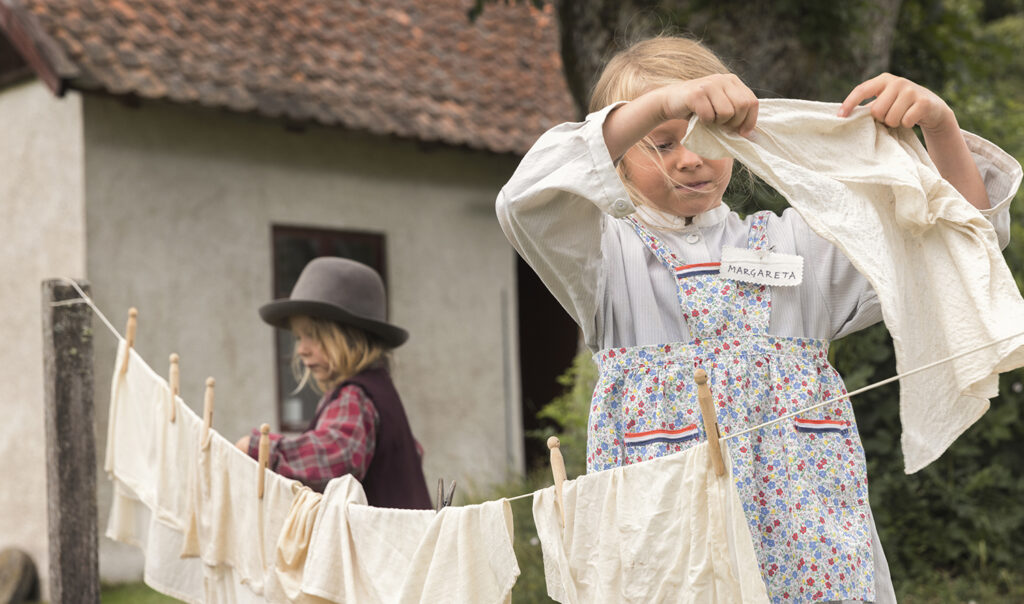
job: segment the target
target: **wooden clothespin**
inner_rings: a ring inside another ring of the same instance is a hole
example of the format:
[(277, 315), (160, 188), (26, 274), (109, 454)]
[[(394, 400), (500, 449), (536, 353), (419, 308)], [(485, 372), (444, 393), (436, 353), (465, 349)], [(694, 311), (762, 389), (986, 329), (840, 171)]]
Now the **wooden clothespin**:
[(170, 406), (169, 421), (173, 424), (176, 420), (176, 398), (180, 392), (180, 384), (179, 355), (176, 353), (172, 353), (169, 358), (170, 365), (169, 370), (169, 384), (171, 397), (170, 398)]
[(561, 525), (564, 529), (565, 523), (565, 515), (563, 501), (563, 484), (566, 479), (566, 472), (564, 463), (564, 459), (560, 451), (560, 441), (556, 436), (552, 436), (546, 441), (550, 451), (550, 461), (554, 482), (556, 504), (559, 514)]
[(269, 434), (270, 428), (269, 424), (265, 423), (260, 426), (260, 433), (258, 453), (258, 467), (257, 490), (258, 498), (262, 499), (264, 494), (265, 476), (265, 471), (268, 466), (270, 443)]
[(456, 485), (456, 481), (454, 478), (450, 485), (450, 489), (446, 496), (444, 488), (444, 479), (439, 477), (436, 510), (438, 513), (444, 507), (450, 506), (452, 502)]
[(202, 449), (206, 449), (209, 445), (210, 439), (210, 429), (212, 425), (213, 412), (214, 408), (214, 389), (215, 381), (213, 377), (208, 377), (206, 381), (206, 387), (204, 401), (203, 423), (201, 440), (200, 444)]
[(694, 376), (695, 381), (698, 387), (698, 399), (708, 440), (709, 454), (713, 468), (717, 476), (724, 476), (725, 468), (721, 451), (720, 436), (716, 414), (706, 372), (702, 369), (696, 369)]
[(134, 307), (129, 308), (129, 317), (127, 321), (125, 333), (126, 347), (125, 355), (119, 373), (122, 376), (126, 374), (128, 368), (130, 355), (134, 344), (136, 334), (138, 310)]

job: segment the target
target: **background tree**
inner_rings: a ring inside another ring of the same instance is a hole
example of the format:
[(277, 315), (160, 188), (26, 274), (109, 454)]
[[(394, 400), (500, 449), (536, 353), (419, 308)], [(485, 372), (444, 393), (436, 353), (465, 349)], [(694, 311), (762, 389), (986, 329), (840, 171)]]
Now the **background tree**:
[(833, 96), (849, 82), (858, 82), (887, 69), (901, 0), (850, 0), (843, 2), (818, 2), (811, 0), (694, 0), (690, 1), (614, 0), (555, 0), (554, 5), (559, 18), (563, 62), (570, 89), (581, 113), (585, 115), (589, 92), (607, 58), (630, 43), (665, 31), (687, 32), (710, 46), (759, 96), (821, 99)]

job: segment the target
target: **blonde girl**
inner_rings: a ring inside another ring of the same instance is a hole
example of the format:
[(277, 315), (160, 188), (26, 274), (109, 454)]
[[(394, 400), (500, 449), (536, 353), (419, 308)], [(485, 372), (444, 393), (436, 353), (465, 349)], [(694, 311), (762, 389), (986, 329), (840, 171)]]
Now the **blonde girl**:
[[(704, 439), (692, 374), (697, 365), (709, 371), (723, 433), (738, 432), (846, 392), (841, 378), (828, 361), (828, 342), (881, 320), (877, 298), (867, 282), (838, 250), (815, 234), (795, 211), (761, 212), (742, 218), (722, 203), (734, 160), (702, 158), (680, 144), (693, 117), (750, 135), (757, 123), (758, 100), (751, 90), (702, 44), (686, 38), (660, 37), (637, 43), (611, 59), (592, 93), (591, 114), (583, 122), (558, 125), (540, 137), (497, 198), (497, 214), (505, 234), (581, 328), (600, 370), (588, 423), (588, 471), (605, 470), (681, 451)], [(852, 408), (848, 401), (727, 440), (736, 483), (768, 593), (773, 601), (895, 601), (888, 569), (871, 517), (863, 450)], [(1003, 152), (973, 136), (969, 147), (950, 108), (932, 92), (905, 79), (883, 74), (854, 88), (837, 110), (841, 119), (869, 97), (873, 117), (890, 126), (921, 126), (929, 153), (939, 170), (970, 202), (1008, 226), (1009, 177), (988, 161)], [(725, 247), (803, 257), (803, 281), (784, 288), (727, 279), (717, 271)], [(1004, 197), (990, 199), (978, 166), (990, 174), (990, 185)]]

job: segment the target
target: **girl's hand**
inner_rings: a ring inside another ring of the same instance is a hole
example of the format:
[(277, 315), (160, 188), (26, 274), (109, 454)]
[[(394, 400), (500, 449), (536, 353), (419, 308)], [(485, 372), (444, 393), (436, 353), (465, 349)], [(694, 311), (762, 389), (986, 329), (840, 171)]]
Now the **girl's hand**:
[(875, 97), (873, 101), (867, 104), (874, 119), (890, 127), (902, 126), (908, 128), (918, 125), (926, 135), (960, 132), (953, 112), (941, 98), (926, 88), (904, 78), (885, 73), (876, 77), (866, 81), (854, 88), (842, 103), (838, 113), (838, 117), (847, 117), (855, 107), (868, 98)]
[(247, 454), (249, 453), (250, 435), (247, 435), (240, 438), (235, 444), (238, 449)]
[(708, 76), (665, 86), (655, 91), (661, 96), (661, 114), (662, 122), (677, 118), (687, 120), (693, 115), (706, 122), (717, 123), (737, 130), (742, 136), (748, 136), (755, 128), (758, 110), (758, 100), (752, 91), (734, 74), (715, 74)]
[(891, 127), (901, 126), (909, 128), (916, 125), (921, 127), (927, 151), (941, 176), (951, 183), (971, 204), (980, 209), (986, 209), (991, 206), (984, 183), (962, 134), (953, 111), (944, 101), (931, 91), (904, 78), (885, 73), (856, 86), (843, 102), (838, 113), (838, 117), (847, 117), (859, 103), (871, 97), (876, 97), (867, 105), (874, 119)]

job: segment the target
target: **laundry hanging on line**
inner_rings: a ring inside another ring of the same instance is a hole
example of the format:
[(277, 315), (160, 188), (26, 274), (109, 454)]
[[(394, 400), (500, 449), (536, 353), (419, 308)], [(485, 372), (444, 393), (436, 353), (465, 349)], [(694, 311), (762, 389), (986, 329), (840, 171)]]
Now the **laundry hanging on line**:
[[(512, 514), (507, 499), (430, 511), (367, 507), (360, 484), (349, 475), (331, 481), (323, 497), (267, 469), (263, 500), (256, 496), (257, 464), (212, 429), (206, 449), (202, 445), (202, 420), (179, 398), (172, 399), (168, 384), (122, 341), (115, 368), (128, 356), (127, 372), (114, 369), (105, 467), (116, 487), (106, 536), (139, 547), (145, 555), (144, 581), (156, 590), (188, 602), (508, 602), (519, 570), (512, 546)], [(709, 492), (720, 501), (701, 509), (699, 515), (721, 517), (696, 533), (688, 522), (661, 529), (661, 538), (677, 543), (709, 540), (715, 544), (715, 562), (702, 563), (702, 579), (714, 586), (712, 593), (737, 594), (737, 581), (760, 583), (760, 574), (734, 562), (745, 557), (732, 551), (734, 540), (721, 530), (738, 517), (734, 504), (719, 505), (736, 494), (728, 473)], [(712, 475), (699, 447), (674, 459), (657, 460), (658, 469), (641, 464), (617, 471), (619, 476), (656, 471), (671, 485), (702, 480), (683, 468), (697, 468), (697, 476)], [(534, 512), (539, 528), (547, 566), (557, 564), (565, 570), (577, 563), (549, 553), (566, 548), (561, 531), (551, 530), (548, 506), (552, 496), (543, 490), (536, 493)], [(653, 569), (665, 563), (636, 541), (634, 562)], [(646, 579), (628, 576), (634, 593), (644, 593)], [(599, 484), (601, 475), (577, 478), (583, 484)], [(592, 601), (619, 601), (616, 594)], [(568, 481), (568, 494), (575, 494), (575, 481)], [(173, 404), (175, 421), (169, 420)], [(717, 601), (731, 601), (723, 594)]]
[[(144, 579), (156, 590), (189, 602), (256, 602), (271, 601), (320, 602), (506, 602), (519, 571), (512, 548), (512, 514), (506, 500), (471, 506), (445, 508), (439, 513), (368, 507), (360, 483), (348, 475), (330, 482), (332, 496), (297, 511), (292, 504), (309, 490), (266, 469), (264, 497), (256, 497), (257, 464), (212, 429), (207, 447), (202, 446), (202, 420), (180, 399), (175, 399), (175, 422), (169, 421), (170, 388), (122, 341), (115, 367), (129, 354), (127, 372), (114, 371), (105, 466), (116, 488), (106, 536), (141, 548), (146, 556)], [(340, 509), (359, 517), (358, 526), (340, 522), (330, 514)], [(304, 564), (291, 564), (298, 552), (306, 554)], [(311, 522), (320, 532), (295, 528)], [(405, 561), (391, 558), (404, 552)]]

